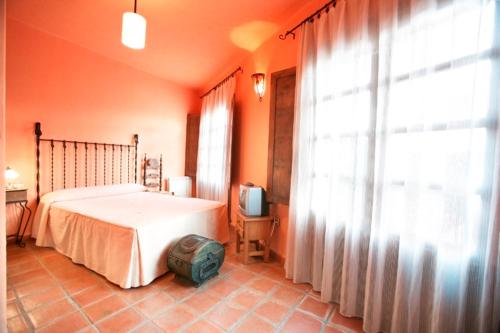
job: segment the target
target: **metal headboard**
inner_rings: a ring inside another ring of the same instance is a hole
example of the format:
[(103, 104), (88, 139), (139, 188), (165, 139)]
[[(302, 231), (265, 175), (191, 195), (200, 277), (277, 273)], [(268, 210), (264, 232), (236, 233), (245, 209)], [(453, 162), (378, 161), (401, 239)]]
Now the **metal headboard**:
[[(54, 191), (54, 150), (57, 144), (62, 148), (62, 154), (63, 162), (62, 166), (63, 188), (69, 187), (69, 180), (67, 183), (67, 173), (69, 177), (73, 176), (73, 187), (94, 186), (101, 184), (105, 185), (110, 184), (122, 183), (125, 173), (126, 175), (126, 182), (130, 182), (131, 176), (133, 177), (135, 183), (137, 183), (138, 174), (137, 170), (138, 152), (138, 134), (133, 135), (133, 144), (129, 145), (109, 143), (105, 143), (41, 138), (42, 134), (40, 121), (35, 123), (36, 147), (36, 180), (37, 202), (39, 204), (40, 196), (40, 152), (42, 142), (48, 142), (50, 151), (50, 177), (51, 191)], [(84, 150), (84, 183), (79, 183), (79, 172), (83, 172), (78, 167), (79, 160), (78, 155), (79, 148)], [(67, 166), (67, 160), (69, 152), (73, 152), (74, 171), (72, 173)], [(119, 155), (119, 173), (119, 181), (115, 181), (115, 170), (117, 166), (115, 163), (115, 155)], [(107, 161), (111, 155), (111, 180), (107, 179)], [(98, 166), (102, 167), (102, 182), (98, 182), (99, 174)], [(89, 150), (94, 150), (93, 159), (89, 159)], [(131, 175), (131, 170), (130, 165), (131, 159), (133, 162), (133, 175)], [(93, 175), (94, 182), (90, 184), (89, 175)], [(123, 170), (125, 157), (126, 159), (126, 171)], [(89, 163), (93, 163), (93, 170), (89, 167)], [(102, 154), (98, 154), (100, 146)], [(131, 150), (133, 155), (133, 159), (131, 157)]]

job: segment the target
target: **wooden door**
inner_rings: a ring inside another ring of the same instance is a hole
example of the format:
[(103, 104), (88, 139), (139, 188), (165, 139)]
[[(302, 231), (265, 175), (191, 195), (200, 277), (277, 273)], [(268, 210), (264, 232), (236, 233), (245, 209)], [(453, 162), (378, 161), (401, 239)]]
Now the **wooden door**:
[(271, 74), (271, 95), (269, 136), (268, 157), (268, 169), (267, 200), (273, 203), (288, 204), (290, 193), (292, 157), (293, 145), (293, 132), (294, 112), (296, 73), (295, 68), (288, 69)]
[(185, 161), (185, 175), (192, 177), (194, 183), (195, 183), (194, 178), (195, 180), (197, 169), (198, 142), (199, 136), (200, 114), (188, 114), (187, 117), (186, 138)]

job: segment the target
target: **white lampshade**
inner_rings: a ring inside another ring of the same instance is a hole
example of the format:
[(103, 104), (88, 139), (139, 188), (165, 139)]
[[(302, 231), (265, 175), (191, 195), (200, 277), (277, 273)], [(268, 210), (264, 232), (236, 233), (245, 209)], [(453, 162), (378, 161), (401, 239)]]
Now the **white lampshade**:
[(132, 12), (126, 12), (123, 14), (122, 27), (122, 43), (128, 47), (135, 49), (142, 49), (145, 47), (146, 29), (146, 21), (144, 17), (136, 13)]
[(10, 168), (11, 167), (7, 167), (4, 174), (5, 178), (8, 182), (11, 182), (16, 179), (19, 175), (15, 170)]
[(19, 176), (18, 172), (17, 172), (9, 167), (7, 167), (5, 171), (4, 175), (7, 185), (7, 189), (11, 189), (14, 188), (13, 181)]

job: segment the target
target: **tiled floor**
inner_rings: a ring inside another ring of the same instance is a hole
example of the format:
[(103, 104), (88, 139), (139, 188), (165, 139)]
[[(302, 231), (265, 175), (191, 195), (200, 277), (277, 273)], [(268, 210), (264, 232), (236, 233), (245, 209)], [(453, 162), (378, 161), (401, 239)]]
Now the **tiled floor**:
[(73, 264), (70, 260), (51, 249), (36, 247), (29, 241), (24, 249), (10, 244), (7, 249), (8, 283), (8, 305), (7, 312), (9, 332), (130, 332), (269, 332), (323, 332), (327, 333), (342, 332), (362, 332), (362, 320), (342, 317), (336, 310), (336, 305), (319, 302), (317, 293), (312, 292), (309, 285), (296, 285), (285, 279), (283, 269), (276, 263), (264, 263), (260, 262), (244, 265), (231, 247), (227, 249), (226, 259), (219, 276), (197, 288), (184, 283), (169, 273), (145, 287), (124, 290), (108, 282), (100, 276), (80, 265)]

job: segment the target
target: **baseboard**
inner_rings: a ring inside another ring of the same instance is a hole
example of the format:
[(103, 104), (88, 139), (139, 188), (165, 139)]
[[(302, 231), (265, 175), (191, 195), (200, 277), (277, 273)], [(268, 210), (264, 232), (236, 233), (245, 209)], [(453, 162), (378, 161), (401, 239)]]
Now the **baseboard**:
[(16, 244), (16, 239), (15, 235), (10, 235), (12, 236), (7, 236), (6, 243), (8, 245)]
[(270, 256), (273, 261), (277, 261), (278, 262), (282, 265), (286, 264), (285, 263), (285, 257), (284, 257), (280, 254), (274, 250), (272, 249), (270, 249)]
[[(16, 244), (16, 235), (14, 234), (15, 235), (10, 235), (6, 237), (6, 245)], [(24, 235), (24, 237), (22, 239), (23, 242), (25, 242), (31, 239), (31, 235)]]

